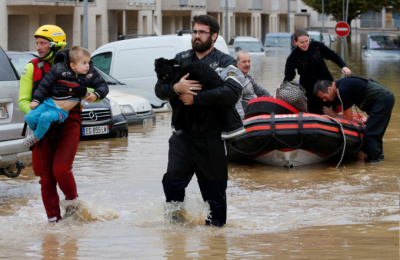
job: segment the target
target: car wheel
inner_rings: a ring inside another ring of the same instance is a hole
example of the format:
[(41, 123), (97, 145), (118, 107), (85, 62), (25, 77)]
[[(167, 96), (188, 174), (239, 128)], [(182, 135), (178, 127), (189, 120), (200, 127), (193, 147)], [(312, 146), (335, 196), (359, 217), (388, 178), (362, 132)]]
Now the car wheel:
[(128, 135), (128, 131), (126, 130), (122, 131), (120, 131), (117, 136), (117, 137), (122, 138), (126, 138)]

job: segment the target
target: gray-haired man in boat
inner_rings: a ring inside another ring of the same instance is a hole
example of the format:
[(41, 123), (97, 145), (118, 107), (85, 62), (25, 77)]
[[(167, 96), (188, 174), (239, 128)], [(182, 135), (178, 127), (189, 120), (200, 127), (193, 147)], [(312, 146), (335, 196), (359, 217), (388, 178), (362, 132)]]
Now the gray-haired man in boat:
[(258, 83), (254, 79), (249, 73), (251, 66), (251, 59), (249, 53), (245, 51), (241, 50), (234, 54), (237, 61), (237, 66), (240, 71), (245, 75), (246, 81), (244, 84), (242, 94), (239, 100), (236, 104), (235, 107), (242, 119), (244, 118), (247, 105), (250, 100), (254, 98), (261, 97), (274, 97), (269, 91), (265, 89)]
[[(350, 76), (333, 82), (324, 80), (315, 82), (313, 94), (325, 101), (329, 101), (334, 102), (334, 110), (327, 107), (323, 107), (324, 114), (335, 117), (342, 117), (348, 120), (353, 120), (352, 106), (355, 105), (365, 112), (369, 115), (364, 132), (364, 145), (363, 150), (365, 154), (365, 162), (377, 162), (384, 159), (382, 139), (390, 119), (395, 100), (394, 94), (390, 90), (374, 80), (364, 78), (357, 76)], [(343, 112), (342, 116), (336, 113)]]

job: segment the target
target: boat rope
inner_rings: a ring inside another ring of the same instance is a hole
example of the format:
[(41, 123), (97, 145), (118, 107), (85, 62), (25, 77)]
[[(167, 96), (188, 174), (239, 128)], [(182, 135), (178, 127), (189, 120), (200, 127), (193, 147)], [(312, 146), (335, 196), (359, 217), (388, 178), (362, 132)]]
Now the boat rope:
[(343, 148), (341, 157), (336, 167), (336, 169), (339, 167), (344, 157), (346, 144), (346, 139), (344, 131), (343, 126), (340, 122), (333, 117), (327, 115), (323, 115), (325, 116), (336, 122), (340, 127), (343, 139)]
[(241, 154), (248, 156), (253, 156), (257, 154), (258, 154), (263, 151), (266, 146), (267, 148), (267, 146), (273, 139), (271, 136), (260, 148), (255, 151), (251, 152), (245, 152), (234, 146), (234, 144), (232, 144), (236, 141), (233, 141), (229, 142), (229, 146), (234, 150)]

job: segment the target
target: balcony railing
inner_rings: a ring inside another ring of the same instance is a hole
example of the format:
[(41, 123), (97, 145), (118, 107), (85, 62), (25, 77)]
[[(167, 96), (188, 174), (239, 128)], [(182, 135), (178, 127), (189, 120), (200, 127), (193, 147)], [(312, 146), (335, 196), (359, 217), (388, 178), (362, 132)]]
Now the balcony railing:
[(156, 0), (127, 0), (129, 6), (130, 5), (154, 5), (156, 4)]
[[(228, 0), (228, 9), (232, 9), (230, 10), (234, 9), (232, 10), (236, 9), (236, 0)], [(220, 5), (221, 9), (224, 9), (225, 11), (226, 5), (226, 0), (220, 0)]]
[[(78, 3), (80, 2), (84, 2), (84, 0), (33, 0), (36, 2), (51, 2), (60, 3), (64, 2), (65, 4), (65, 2), (70, 3), (74, 3), (74, 2)], [(88, 2), (95, 2), (95, 0), (88, 0)]]
[(179, 6), (182, 7), (206, 7), (206, 0), (179, 0)]

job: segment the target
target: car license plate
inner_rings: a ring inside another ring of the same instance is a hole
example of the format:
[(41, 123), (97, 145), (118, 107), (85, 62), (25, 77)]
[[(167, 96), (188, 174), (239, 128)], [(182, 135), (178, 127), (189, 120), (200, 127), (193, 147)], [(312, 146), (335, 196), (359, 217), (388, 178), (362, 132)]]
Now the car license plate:
[(153, 118), (145, 118), (147, 119), (143, 119), (143, 126), (149, 126), (153, 125)]
[(108, 134), (109, 132), (109, 126), (107, 125), (103, 126), (99, 126), (89, 127), (83, 127), (82, 131), (82, 135), (84, 136), (93, 135)]
[(8, 113), (7, 108), (6, 106), (0, 106), (0, 119), (8, 118), (9, 117)]

